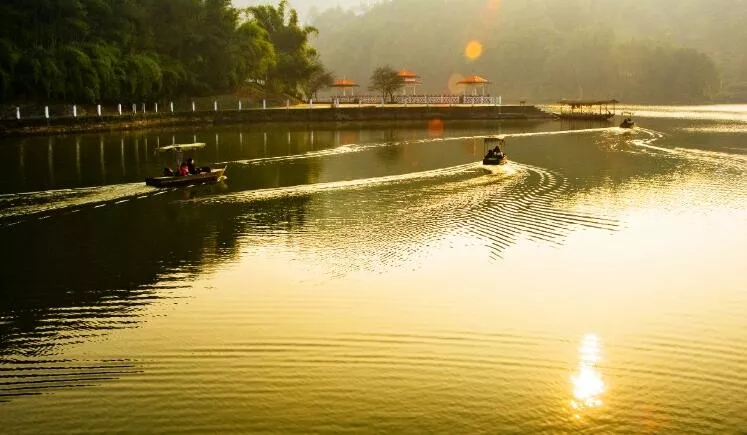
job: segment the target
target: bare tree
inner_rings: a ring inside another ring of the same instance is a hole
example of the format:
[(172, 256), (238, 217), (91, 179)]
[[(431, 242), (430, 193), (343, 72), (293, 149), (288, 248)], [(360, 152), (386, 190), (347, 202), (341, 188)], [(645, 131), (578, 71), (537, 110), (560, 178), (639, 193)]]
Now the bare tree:
[(313, 65), (309, 79), (302, 86), (305, 96), (307, 100), (312, 97), (316, 100), (318, 91), (331, 86), (334, 82), (334, 77), (317, 59)]
[(397, 71), (389, 66), (385, 66), (383, 67), (377, 67), (371, 77), (371, 84), (369, 90), (378, 91), (382, 93), (382, 98), (386, 99), (388, 94), (390, 98), (389, 101), (394, 102), (394, 93), (404, 86), (404, 79), (398, 75)]

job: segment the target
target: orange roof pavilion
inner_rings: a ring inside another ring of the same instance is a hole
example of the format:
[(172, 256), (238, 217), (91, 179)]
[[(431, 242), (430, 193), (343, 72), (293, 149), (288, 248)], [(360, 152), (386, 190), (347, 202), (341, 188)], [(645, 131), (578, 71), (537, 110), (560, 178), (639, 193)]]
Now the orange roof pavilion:
[(355, 82), (356, 81), (345, 79), (337, 79), (331, 86), (331, 87), (336, 88), (342, 88), (343, 90), (343, 96), (347, 95), (346, 94), (346, 90), (349, 88), (356, 88), (360, 86)]
[(481, 86), (483, 95), (485, 94), (485, 86), (492, 83), (489, 80), (477, 75), (470, 75), (461, 80), (456, 83), (460, 85), (466, 85), (469, 89), (469, 87), (473, 88), (473, 95), (476, 94), (477, 88)]
[[(419, 76), (411, 70), (403, 69), (398, 71), (397, 75), (402, 79), (403, 83), (406, 87), (412, 86), (413, 91), (413, 95), (415, 95), (416, 87), (423, 83), (417, 80)], [(407, 92), (403, 91), (403, 95)]]
[(414, 79), (419, 77), (417, 74), (411, 71), (406, 69), (401, 69), (403, 70), (398, 71), (398, 76), (406, 80), (407, 79)]

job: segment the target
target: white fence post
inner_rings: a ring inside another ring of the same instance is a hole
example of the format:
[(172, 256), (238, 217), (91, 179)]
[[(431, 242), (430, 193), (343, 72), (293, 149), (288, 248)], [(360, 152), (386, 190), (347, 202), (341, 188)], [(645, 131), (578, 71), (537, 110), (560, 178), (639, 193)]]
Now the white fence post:
[(238, 110), (241, 111), (242, 109), (242, 102), (240, 99), (238, 102)]
[(49, 119), (49, 106), (45, 106), (45, 119)]
[(196, 108), (195, 103), (196, 102), (192, 101), (192, 112), (195, 112)]
[(73, 117), (76, 117), (77, 119), (77, 106), (75, 105), (73, 105)]
[(155, 113), (158, 113), (158, 105), (157, 101), (154, 105), (154, 109)]
[(122, 115), (122, 106), (120, 102), (118, 105), (118, 114), (121, 115)]
[(137, 112), (137, 108), (136, 104), (132, 104), (132, 111), (135, 115)]
[(174, 111), (174, 106), (173, 102), (170, 102), (170, 112), (173, 113)]
[(19, 121), (21, 118), (20, 111), (20, 107), (17, 106), (16, 109), (16, 117)]
[(266, 109), (266, 101), (267, 100), (263, 99), (263, 109)]
[(144, 103), (142, 103), (142, 112), (145, 113), (146, 113), (146, 104)]
[(310, 108), (313, 107), (313, 99), (310, 99), (309, 102), (309, 106)]
[(218, 105), (217, 101), (214, 101), (214, 111), (216, 111), (217, 113), (218, 109)]
[(102, 115), (101, 106), (99, 103), (97, 106), (97, 113), (100, 118)]
[(286, 107), (288, 110), (290, 106), (290, 102), (288, 98), (286, 101)]

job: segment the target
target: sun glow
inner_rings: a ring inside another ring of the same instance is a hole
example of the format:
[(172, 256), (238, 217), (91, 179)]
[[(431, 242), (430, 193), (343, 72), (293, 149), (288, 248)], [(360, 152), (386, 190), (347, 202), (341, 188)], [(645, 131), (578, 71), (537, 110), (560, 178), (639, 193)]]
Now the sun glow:
[(467, 44), (465, 48), (465, 57), (470, 60), (475, 60), (481, 57), (483, 51), (483, 47), (481, 43), (475, 40), (470, 40)]
[(573, 396), (571, 403), (575, 419), (581, 418), (580, 410), (599, 407), (604, 405), (600, 397), (605, 392), (606, 386), (597, 366), (601, 359), (600, 343), (598, 337), (593, 334), (585, 335), (579, 348), (580, 359), (579, 364), (578, 371), (571, 376), (571, 380)]

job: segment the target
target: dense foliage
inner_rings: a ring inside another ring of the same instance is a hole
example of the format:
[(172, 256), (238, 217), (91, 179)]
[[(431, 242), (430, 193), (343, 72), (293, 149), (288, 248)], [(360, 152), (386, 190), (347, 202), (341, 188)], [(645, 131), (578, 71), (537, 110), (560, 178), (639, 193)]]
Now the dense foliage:
[(249, 81), (272, 83), (275, 88), (296, 96), (312, 70), (295, 67), (315, 63), (316, 55), (306, 43), (309, 28), (300, 28), (293, 18), (295, 11), (290, 10), (291, 19), (280, 31), (264, 20), (266, 15), (285, 17), (287, 7), (284, 1), (275, 8), (269, 6), (253, 11), (242, 11), (233, 7), (230, 0), (4, 0), (0, 5), (0, 101), (19, 100), (57, 100), (86, 102), (109, 101), (149, 101), (165, 97), (174, 98), (231, 92)]
[[(312, 23), (321, 31), (315, 44), (325, 64), (339, 73), (364, 82), (378, 65), (386, 64), (414, 70), (422, 77), (424, 91), (437, 93), (459, 91), (453, 87), (455, 75), (479, 74), (493, 80), (492, 92), (513, 100), (525, 99), (545, 101), (561, 98), (599, 98), (614, 97), (629, 102), (696, 102), (717, 99), (747, 99), (747, 54), (740, 45), (747, 40), (747, 2), (740, 0), (627, 0), (442, 0), (393, 0), (377, 2), (363, 14), (337, 8), (320, 13)], [(479, 49), (464, 53), (470, 40)]]
[(316, 70), (317, 52), (308, 44), (309, 36), (317, 32), (315, 28), (307, 26), (300, 27), (297, 11), (293, 9), (287, 12), (287, 0), (281, 0), (277, 8), (266, 5), (249, 7), (247, 10), (253, 15), (256, 21), (268, 34), (270, 40), (277, 51), (277, 62), (267, 70), (267, 83), (273, 91), (295, 95), (300, 90)]

